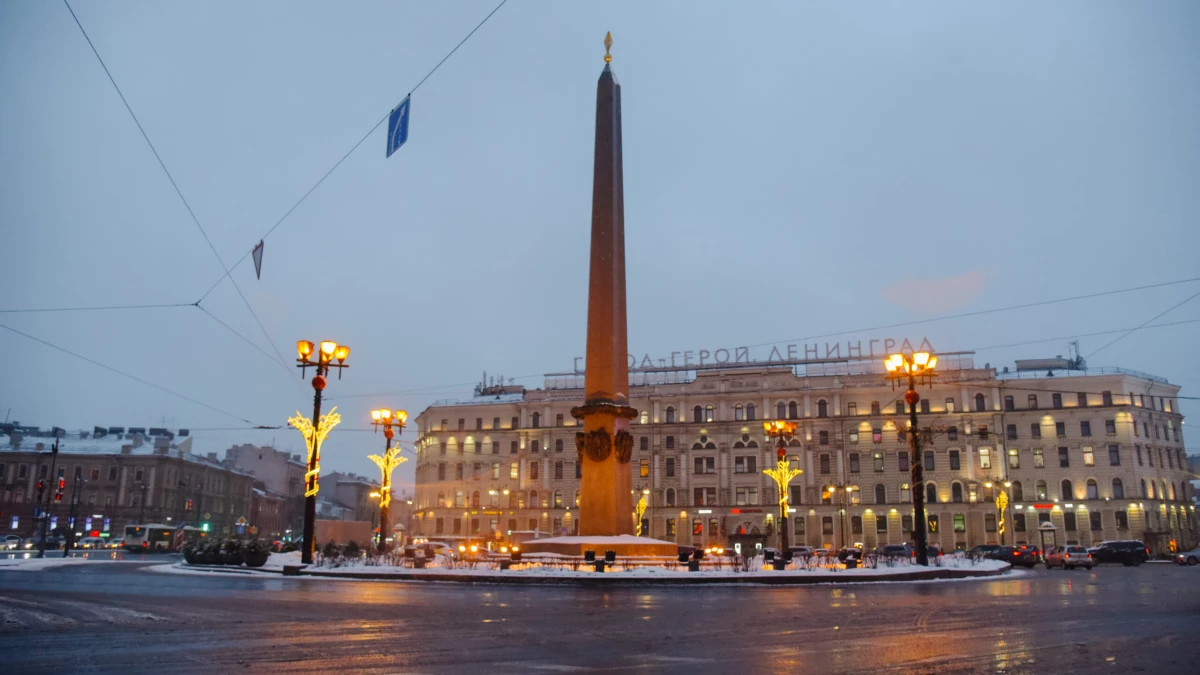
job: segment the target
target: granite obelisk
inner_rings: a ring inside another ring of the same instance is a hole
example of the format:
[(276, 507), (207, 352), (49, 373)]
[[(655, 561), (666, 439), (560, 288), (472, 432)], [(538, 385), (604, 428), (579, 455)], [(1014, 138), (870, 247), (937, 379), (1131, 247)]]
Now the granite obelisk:
[(634, 533), (630, 463), (633, 441), (628, 428), (637, 411), (628, 405), (628, 377), (621, 126), (621, 91), (611, 67), (611, 33), (605, 37), (605, 66), (598, 80), (595, 137), (584, 405), (572, 409), (572, 415), (582, 421), (583, 431), (575, 436), (582, 471), (580, 505), (580, 535), (607, 536)]

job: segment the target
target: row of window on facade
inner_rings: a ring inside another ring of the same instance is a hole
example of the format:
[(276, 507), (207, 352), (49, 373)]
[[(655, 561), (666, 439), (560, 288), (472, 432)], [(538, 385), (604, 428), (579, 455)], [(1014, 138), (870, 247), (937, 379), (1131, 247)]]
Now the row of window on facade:
[[(757, 406), (753, 403), (737, 403), (734, 407), (734, 421), (753, 421), (757, 419)], [(692, 422), (697, 423), (716, 422), (714, 405), (695, 405), (692, 410)], [(800, 415), (798, 401), (776, 403), (776, 419), (798, 419)], [(1173, 406), (1171, 399), (1162, 397), (1150, 396), (1150, 405), (1155, 410), (1172, 412)], [(822, 418), (830, 417), (830, 403), (825, 399), (818, 399), (817, 404), (817, 417)], [(975, 412), (988, 412), (986, 395), (979, 393), (973, 399)], [(1040, 410), (1038, 393), (1027, 394), (1026, 410)], [(1051, 405), (1052, 409), (1064, 409), (1062, 393), (1051, 393)], [(665, 423), (677, 423), (676, 409), (672, 406), (665, 408)], [(1101, 405), (1107, 407), (1114, 405), (1112, 391), (1105, 391), (1101, 394)], [(530, 415), (530, 427), (542, 428), (542, 413), (535, 412)], [(1004, 411), (1017, 411), (1014, 397), (1007, 394), (1004, 398)], [(1089, 407), (1089, 393), (1077, 392), (1077, 407)], [(945, 412), (952, 413), (956, 411), (955, 398), (945, 398)], [(881, 415), (881, 404), (874, 400), (870, 405), (870, 415)], [(1134, 393), (1129, 392), (1129, 401), (1140, 400), (1140, 407), (1146, 407), (1146, 395), (1138, 395), (1136, 400)], [(847, 415), (854, 416), (858, 414), (857, 402), (849, 402), (847, 406)], [(922, 413), (930, 413), (930, 401), (923, 398), (919, 405)], [(491, 419), (491, 430), (502, 429), (500, 416)], [(895, 401), (895, 414), (903, 414), (905, 410), (903, 401)], [(509, 427), (514, 430), (520, 427), (520, 416), (513, 416)], [(475, 420), (475, 430), (484, 430), (484, 418), (478, 416)], [(564, 414), (560, 413), (555, 416), (555, 426), (562, 427), (565, 421)], [(466, 430), (466, 418), (458, 418), (456, 428), (460, 431)], [(448, 419), (441, 419), (440, 430), (449, 431)], [(643, 412), (641, 422), (646, 423), (649, 417)]]

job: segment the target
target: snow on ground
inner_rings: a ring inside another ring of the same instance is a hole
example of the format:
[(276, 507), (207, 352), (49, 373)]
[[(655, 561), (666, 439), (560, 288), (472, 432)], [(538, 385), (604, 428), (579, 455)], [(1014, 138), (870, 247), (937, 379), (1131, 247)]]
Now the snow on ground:
[(35, 557), (8, 559), (0, 559), (0, 570), (11, 570), (28, 571), (45, 569), (67, 565), (91, 563), (127, 562), (120, 560), (104, 560), (81, 557), (61, 557), (61, 551), (55, 557), (51, 557), (53, 552), (47, 552), (46, 557), (39, 559)]
[(632, 545), (641, 545), (661, 543), (676, 546), (676, 542), (669, 542), (630, 535), (617, 535), (615, 536), (569, 536), (550, 538), (544, 538), (531, 540), (525, 543), (576, 545), (588, 545), (595, 546), (601, 551), (600, 547), (625, 544)]
[[(566, 563), (550, 564), (519, 564), (508, 570), (493, 569), (488, 563), (452, 566), (443, 556), (438, 556), (432, 567), (421, 569), (367, 564), (361, 560), (336, 566), (305, 566), (305, 572), (348, 578), (357, 578), (395, 575), (433, 580), (443, 577), (474, 577), (499, 581), (515, 578), (531, 579), (542, 578), (593, 578), (598, 574), (611, 575), (616, 582), (621, 578), (637, 579), (702, 578), (724, 578), (748, 581), (755, 577), (819, 578), (833, 582), (842, 578), (873, 578), (897, 576), (920, 571), (944, 569), (996, 572), (1007, 568), (1008, 564), (1001, 561), (985, 560), (974, 562), (962, 557), (944, 555), (941, 565), (925, 568), (906, 562), (890, 567), (847, 569), (814, 568), (777, 571), (765, 568), (761, 558), (756, 559), (748, 572), (736, 571), (727, 561), (719, 567), (708, 565), (697, 572), (688, 572), (685, 565), (646, 565), (622, 569), (620, 563), (602, 573), (595, 572), (592, 567), (581, 563), (574, 566)], [(243, 567), (211, 568), (193, 568), (183, 563), (154, 571), (203, 574), (255, 573)], [(300, 565), (300, 553), (295, 552), (287, 554), (274, 554), (260, 572), (278, 573), (284, 565)]]

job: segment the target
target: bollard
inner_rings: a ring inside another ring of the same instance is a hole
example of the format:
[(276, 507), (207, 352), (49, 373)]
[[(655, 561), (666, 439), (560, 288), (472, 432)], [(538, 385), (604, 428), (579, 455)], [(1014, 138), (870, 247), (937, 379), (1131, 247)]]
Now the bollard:
[(598, 573), (603, 573), (605, 568), (605, 564), (606, 564), (604, 560), (595, 560), (591, 562), (593, 562), (595, 571)]
[(590, 563), (594, 563), (596, 559), (596, 552), (593, 550), (585, 550), (584, 553), (584, 558), (585, 562)]
[(514, 561), (508, 560), (501, 560), (499, 564), (499, 569), (502, 571), (510, 569), (510, 568)]
[(697, 559), (689, 560), (687, 564), (689, 572), (696, 572), (700, 571), (700, 561)]
[(775, 551), (767, 548), (764, 552), (764, 561), (768, 563), (772, 563), (775, 559)]
[(776, 558), (773, 562), (773, 570), (779, 571), (786, 570), (787, 564), (788, 564), (786, 560), (780, 558)]
[(611, 550), (606, 550), (604, 557), (604, 561), (611, 566), (615, 563), (616, 557), (616, 552)]
[(690, 554), (686, 552), (678, 552), (678, 561), (680, 564), (684, 564), (688, 563), (690, 558)]

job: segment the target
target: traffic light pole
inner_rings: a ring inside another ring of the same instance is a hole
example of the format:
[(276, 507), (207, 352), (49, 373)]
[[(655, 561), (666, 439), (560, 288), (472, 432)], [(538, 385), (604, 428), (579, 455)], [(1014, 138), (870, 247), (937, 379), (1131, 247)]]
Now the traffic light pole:
[[(41, 534), (39, 543), (38, 558), (44, 558), (48, 524), (49, 522), (49, 506), (51, 502), (49, 495), (49, 491), (45, 491), (45, 505), (42, 510), (40, 532)], [(56, 462), (59, 449), (59, 441), (57, 437), (51, 450), (52, 456), (52, 463), (48, 479), (55, 480)]]
[(83, 480), (80, 474), (76, 474), (73, 482), (71, 502), (68, 523), (69, 528), (67, 535), (64, 540), (64, 547), (63, 558), (68, 557), (70, 551), (73, 547), (75, 539), (75, 527), (78, 517), (79, 495), (80, 484)]
[(920, 432), (918, 427), (917, 406), (920, 400), (919, 394), (915, 389), (915, 377), (909, 374), (909, 388), (905, 395), (905, 401), (909, 404), (910, 418), (909, 436), (912, 456), (910, 460), (911, 466), (912, 498), (914, 515), (913, 532), (916, 548), (916, 561), (918, 565), (928, 566), (926, 516), (923, 471), (923, 462), (920, 453)]

